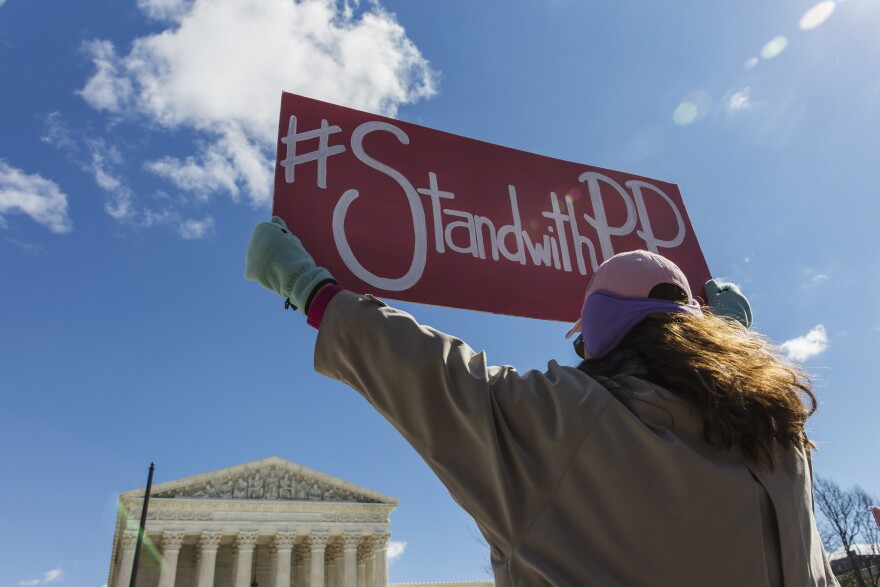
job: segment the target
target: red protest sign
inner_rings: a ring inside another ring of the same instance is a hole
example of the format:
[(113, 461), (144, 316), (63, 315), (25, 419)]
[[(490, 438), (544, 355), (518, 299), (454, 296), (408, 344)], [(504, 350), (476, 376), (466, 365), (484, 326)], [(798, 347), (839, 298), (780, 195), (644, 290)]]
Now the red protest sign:
[(315, 258), (345, 287), (395, 299), (543, 319), (573, 321), (578, 318), (585, 288), (596, 267), (613, 254), (636, 249), (654, 250), (676, 262), (686, 274), (697, 297), (710, 274), (676, 185), (624, 173), (540, 156), (290, 94), (283, 93), (275, 181), (274, 214), (281, 216)]

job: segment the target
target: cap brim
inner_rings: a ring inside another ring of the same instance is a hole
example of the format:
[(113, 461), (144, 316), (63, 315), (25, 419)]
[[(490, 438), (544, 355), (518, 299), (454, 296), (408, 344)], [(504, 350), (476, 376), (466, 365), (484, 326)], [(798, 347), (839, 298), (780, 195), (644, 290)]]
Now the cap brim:
[(580, 333), (582, 330), (581, 319), (578, 319), (571, 329), (567, 333), (565, 336), (565, 339), (569, 339), (576, 333)]

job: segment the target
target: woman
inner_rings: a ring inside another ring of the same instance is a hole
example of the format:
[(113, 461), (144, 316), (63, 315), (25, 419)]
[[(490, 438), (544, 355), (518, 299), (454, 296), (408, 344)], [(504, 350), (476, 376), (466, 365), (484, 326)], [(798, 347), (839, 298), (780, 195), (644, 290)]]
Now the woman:
[[(497, 586), (779, 586), (836, 585), (816, 529), (811, 503), (811, 477), (804, 423), (816, 405), (805, 376), (781, 360), (768, 344), (736, 322), (700, 310), (680, 269), (663, 257), (642, 251), (617, 255), (601, 265), (588, 286), (581, 318), (572, 330), (582, 330), (584, 361), (578, 368), (549, 363), (547, 372), (517, 373), (513, 367), (495, 367), (461, 341), (423, 325), (376, 299), (344, 291), (313, 260), (279, 218), (256, 226), (248, 249), (246, 275), (302, 310), (319, 333), (315, 351), (315, 369), (356, 389), (399, 430), (472, 516), (489, 543)], [(710, 306), (747, 323), (751, 319), (746, 300), (734, 287), (709, 283)]]

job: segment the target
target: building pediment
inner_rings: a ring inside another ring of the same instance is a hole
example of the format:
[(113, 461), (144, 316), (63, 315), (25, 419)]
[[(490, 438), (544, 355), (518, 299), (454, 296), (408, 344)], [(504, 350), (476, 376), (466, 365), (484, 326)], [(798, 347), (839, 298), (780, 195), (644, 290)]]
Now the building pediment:
[[(398, 500), (278, 457), (271, 457), (260, 460), (156, 485), (151, 489), (151, 499), (261, 500), (313, 502), (333, 502), (396, 505)], [(122, 498), (134, 498), (143, 497), (144, 489), (122, 493)]]

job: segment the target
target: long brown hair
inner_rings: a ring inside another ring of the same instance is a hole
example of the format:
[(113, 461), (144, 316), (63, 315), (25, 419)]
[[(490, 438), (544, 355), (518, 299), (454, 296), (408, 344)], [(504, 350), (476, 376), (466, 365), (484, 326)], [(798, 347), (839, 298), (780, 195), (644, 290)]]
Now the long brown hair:
[(758, 463), (772, 467), (774, 452), (795, 446), (813, 447), (805, 432), (806, 419), (816, 410), (816, 399), (811, 390), (812, 384), (806, 373), (788, 361), (763, 337), (704, 309), (705, 317), (699, 318), (683, 313), (645, 319), (630, 332), (608, 358), (587, 359), (578, 367), (590, 375), (612, 376), (624, 372), (635, 361), (648, 371), (637, 375), (655, 383), (687, 401), (703, 414), (705, 441), (723, 448), (738, 446), (746, 457)]

